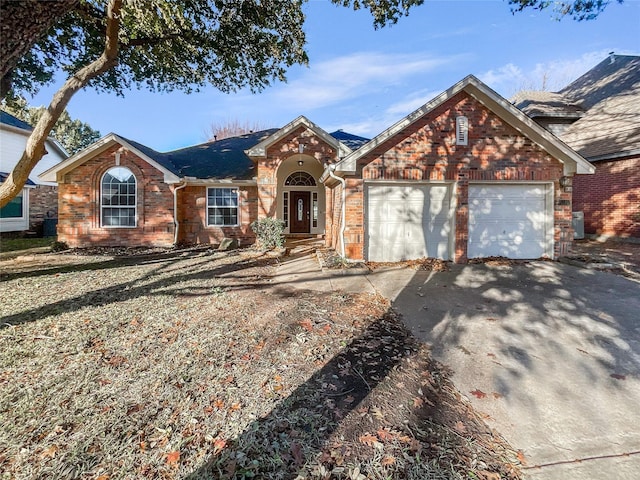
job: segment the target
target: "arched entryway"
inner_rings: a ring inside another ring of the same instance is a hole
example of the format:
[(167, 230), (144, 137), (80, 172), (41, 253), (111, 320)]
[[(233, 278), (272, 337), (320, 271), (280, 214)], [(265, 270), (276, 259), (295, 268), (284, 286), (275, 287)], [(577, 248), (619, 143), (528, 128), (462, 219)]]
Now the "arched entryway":
[(293, 235), (313, 235), (324, 234), (325, 218), (325, 198), (324, 185), (318, 181), (323, 172), (322, 166), (318, 160), (309, 155), (299, 154), (290, 157), (283, 162), (277, 172), (278, 186), (278, 217), (285, 222), (285, 233)]

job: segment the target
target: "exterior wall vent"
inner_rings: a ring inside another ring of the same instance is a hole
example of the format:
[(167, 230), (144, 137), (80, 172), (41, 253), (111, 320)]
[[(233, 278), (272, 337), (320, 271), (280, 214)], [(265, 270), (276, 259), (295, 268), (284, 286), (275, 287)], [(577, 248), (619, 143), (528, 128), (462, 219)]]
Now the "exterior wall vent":
[(456, 145), (468, 145), (468, 120), (466, 116), (456, 116)]

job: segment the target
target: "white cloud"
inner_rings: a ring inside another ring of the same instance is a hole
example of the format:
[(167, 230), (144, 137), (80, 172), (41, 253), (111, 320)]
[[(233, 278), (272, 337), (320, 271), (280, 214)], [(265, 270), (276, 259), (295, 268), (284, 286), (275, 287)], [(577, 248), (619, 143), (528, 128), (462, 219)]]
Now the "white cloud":
[(298, 111), (307, 111), (336, 104), (376, 92), (381, 92), (386, 88), (400, 84), (413, 76), (427, 74), (453, 60), (451, 57), (438, 57), (421, 54), (392, 54), (372, 52), (362, 52), (316, 63), (300, 76), (278, 90), (275, 96), (280, 101), (290, 105)]
[[(592, 68), (607, 57), (610, 51), (600, 50), (586, 53), (577, 58), (569, 59), (559, 59), (538, 63), (528, 68), (511, 63), (490, 70), (478, 76), (482, 81), (501, 94), (508, 98), (521, 90), (540, 90), (555, 91), (559, 90)], [(624, 52), (615, 52), (622, 54)]]

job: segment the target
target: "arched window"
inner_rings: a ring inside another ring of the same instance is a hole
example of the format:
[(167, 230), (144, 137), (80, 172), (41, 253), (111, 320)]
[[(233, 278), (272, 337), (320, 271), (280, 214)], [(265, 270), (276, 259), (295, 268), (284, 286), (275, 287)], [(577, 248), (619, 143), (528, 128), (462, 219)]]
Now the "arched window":
[(104, 175), (101, 182), (101, 223), (103, 227), (136, 227), (136, 220), (137, 190), (135, 177), (129, 169), (124, 167), (114, 167), (107, 171)]
[(314, 178), (309, 173), (301, 171), (292, 173), (285, 181), (285, 186), (316, 186), (316, 182)]

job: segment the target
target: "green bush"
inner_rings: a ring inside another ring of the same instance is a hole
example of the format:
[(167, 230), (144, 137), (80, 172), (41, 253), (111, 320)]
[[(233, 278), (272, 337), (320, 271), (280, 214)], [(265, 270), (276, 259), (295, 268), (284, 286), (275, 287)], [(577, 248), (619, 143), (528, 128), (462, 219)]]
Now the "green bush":
[(273, 218), (264, 218), (254, 221), (250, 225), (257, 237), (259, 247), (265, 249), (282, 248), (284, 244), (284, 235), (285, 223), (281, 220)]

